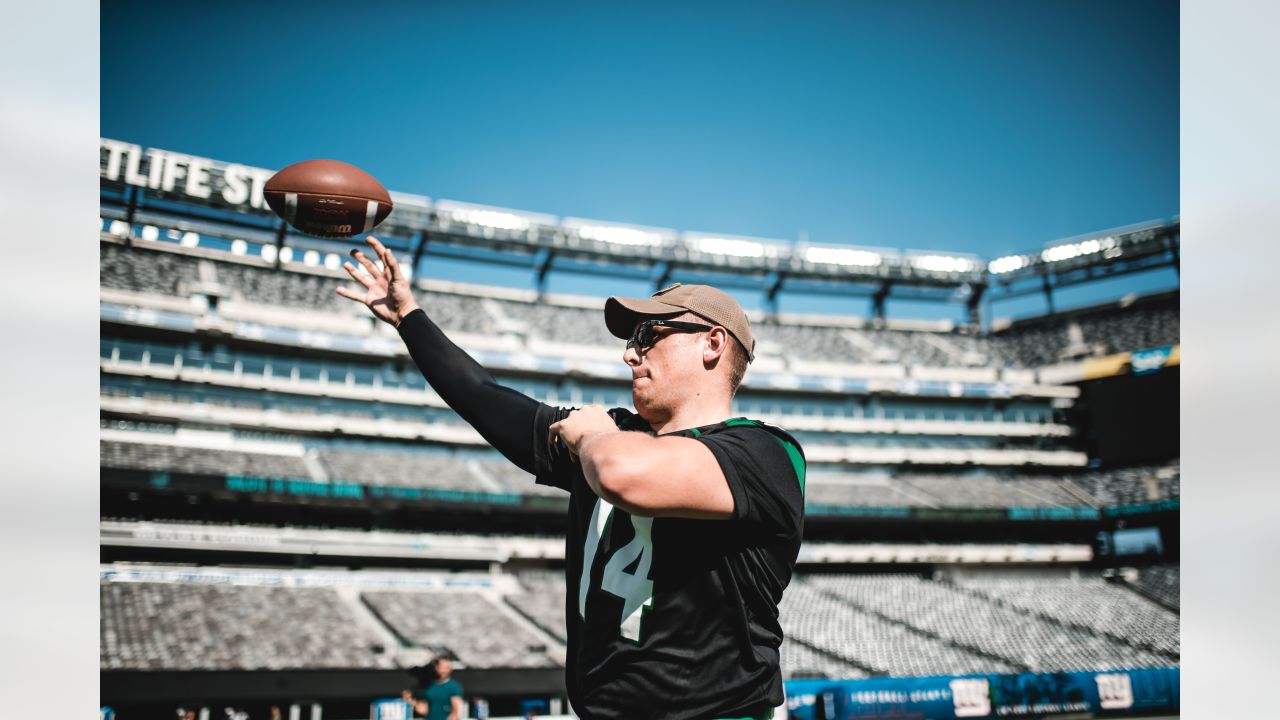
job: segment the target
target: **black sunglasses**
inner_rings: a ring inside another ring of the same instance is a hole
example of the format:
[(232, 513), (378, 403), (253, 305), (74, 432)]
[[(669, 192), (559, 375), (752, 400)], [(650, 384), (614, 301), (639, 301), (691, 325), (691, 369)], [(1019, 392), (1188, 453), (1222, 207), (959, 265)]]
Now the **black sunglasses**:
[(712, 326), (697, 323), (651, 319), (643, 321), (638, 324), (632, 336), (628, 341), (626, 347), (630, 348), (636, 346), (641, 349), (646, 349), (652, 346), (658, 337), (653, 329), (657, 327), (667, 327), (677, 330), (691, 332), (712, 330)]

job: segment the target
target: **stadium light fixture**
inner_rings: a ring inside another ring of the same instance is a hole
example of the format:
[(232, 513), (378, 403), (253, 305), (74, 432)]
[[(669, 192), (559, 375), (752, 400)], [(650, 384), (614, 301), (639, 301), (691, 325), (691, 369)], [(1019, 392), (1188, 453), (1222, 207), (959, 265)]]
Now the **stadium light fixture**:
[[(1071, 259), (1100, 252), (1104, 249), (1102, 240), (1095, 238), (1087, 240), (1059, 245), (1048, 248), (1041, 253), (1042, 259), (1046, 262), (1057, 262)], [(1106, 238), (1111, 240), (1114, 246), (1114, 238)]]
[(1015, 271), (1027, 266), (1027, 261), (1025, 257), (1021, 255), (1012, 255), (999, 258), (988, 263), (988, 271), (993, 274), (1002, 274)]
[(681, 235), (683, 244), (691, 250), (712, 255), (746, 258), (773, 258), (785, 256), (790, 247), (787, 241), (687, 231)]
[(294, 252), (292, 247), (288, 246), (285, 246), (279, 250), (279, 260), (283, 263), (288, 263), (292, 261)]
[(765, 252), (764, 245), (757, 242), (727, 238), (705, 237), (697, 240), (696, 246), (698, 250), (707, 253), (741, 257), (759, 258), (764, 256)]
[(585, 226), (578, 228), (578, 235), (585, 239), (595, 240), (614, 244), (635, 246), (636, 245), (655, 245), (661, 243), (661, 235), (631, 228), (603, 226)]
[(248, 248), (248, 243), (242, 239), (233, 239), (231, 243), (231, 250), (232, 254), (241, 256), (246, 255)]
[(263, 259), (269, 262), (273, 262), (277, 256), (277, 249), (275, 245), (267, 244), (261, 245), (260, 254)]
[(153, 242), (158, 240), (159, 236), (159, 228), (153, 225), (145, 225), (142, 230), (141, 237), (143, 240)]
[(199, 244), (199, 234), (193, 231), (187, 231), (182, 234), (180, 242), (181, 246), (191, 248), (197, 247)]
[(119, 237), (128, 237), (130, 230), (128, 223), (122, 220), (113, 220), (110, 224), (109, 231), (111, 234)]
[(303, 257), (303, 265), (314, 267), (319, 265), (320, 261), (320, 256), (319, 252), (313, 249), (309, 249), (304, 252)]
[(472, 211), (467, 214), (467, 220), (472, 223), (502, 229), (522, 231), (528, 230), (531, 225), (529, 221), (513, 214), (493, 211)]
[(450, 214), (453, 220), (466, 224), (476, 225), (506, 230), (525, 231), (530, 227), (530, 222), (514, 214), (488, 210), (459, 210)]
[(846, 247), (833, 247), (812, 246), (805, 248), (804, 257), (807, 262), (848, 266), (871, 267), (882, 265), (883, 257), (878, 253)]
[(966, 272), (974, 269), (975, 263), (967, 258), (949, 255), (929, 254), (912, 257), (910, 261), (912, 265), (922, 270), (933, 272), (958, 273)]
[(537, 225), (556, 225), (556, 217), (501, 208), (478, 205), (447, 200), (441, 200), (434, 203), (437, 213), (447, 217), (451, 222), (511, 232), (526, 232)]
[(562, 224), (565, 229), (575, 233), (579, 238), (623, 246), (663, 246), (675, 238), (675, 231), (666, 229), (611, 223), (567, 217)]
[(327, 253), (324, 259), (324, 267), (331, 270), (336, 270), (340, 268), (342, 261), (341, 257), (335, 253)]

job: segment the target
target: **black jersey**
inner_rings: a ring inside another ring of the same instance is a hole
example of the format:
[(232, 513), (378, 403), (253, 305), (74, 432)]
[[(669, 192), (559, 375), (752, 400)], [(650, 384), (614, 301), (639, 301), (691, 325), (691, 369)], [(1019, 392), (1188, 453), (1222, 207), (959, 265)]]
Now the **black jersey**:
[[(547, 427), (567, 416), (570, 410), (541, 406), (535, 422), (536, 482), (565, 489), (571, 492), (566, 550), (568, 652), (566, 678), (570, 702), (582, 718), (672, 719), (757, 717), (785, 700), (778, 654), (783, 637), (777, 609), (794, 567), (802, 537), (805, 460), (800, 446), (786, 431), (760, 422), (739, 418), (670, 435), (697, 438), (712, 451), (724, 473), (736, 504), (732, 520), (635, 517), (598, 498), (562, 445), (548, 446)], [(627, 410), (609, 411), (621, 429), (652, 432), (647, 423)]]

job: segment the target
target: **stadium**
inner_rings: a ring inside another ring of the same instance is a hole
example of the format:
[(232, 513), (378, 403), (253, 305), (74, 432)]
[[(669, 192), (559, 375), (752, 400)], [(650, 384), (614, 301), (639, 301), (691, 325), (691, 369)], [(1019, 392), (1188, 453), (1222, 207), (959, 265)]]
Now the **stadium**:
[[(734, 401), (734, 413), (789, 428), (807, 454), (804, 546), (781, 608), (787, 701), (778, 718), (1176, 715), (1179, 701), (1179, 299), (1177, 290), (1054, 312), (1053, 297), (1061, 289), (1179, 264), (1178, 219), (1114, 228), (1000, 258), (787, 242), (582, 219), (392, 192), (396, 209), (375, 233), (413, 272), (439, 259), (529, 271), (537, 290), (413, 278), (417, 300), (453, 339), (506, 385), (552, 405), (630, 407), (629, 375), (600, 316), (604, 298), (550, 293), (545, 279), (562, 272), (640, 280), (657, 289), (675, 282), (713, 284), (762, 301), (751, 315), (758, 355)], [(425, 383), (395, 332), (334, 292), (350, 280), (340, 266), (352, 243), (298, 235), (265, 207), (261, 189), (273, 171), (103, 138), (100, 142), (101, 705), (113, 717), (234, 717), (347, 718), (406, 716), (399, 693), (421, 684), (430, 657), (451, 656), (466, 692), (466, 717), (568, 716), (564, 684), (564, 496), (506, 462)], [(790, 294), (867, 298), (868, 316), (781, 313), (778, 299)], [(993, 299), (1043, 294), (1049, 314), (993, 323), (984, 310)], [(964, 321), (891, 319), (884, 307), (898, 298), (935, 302)]]

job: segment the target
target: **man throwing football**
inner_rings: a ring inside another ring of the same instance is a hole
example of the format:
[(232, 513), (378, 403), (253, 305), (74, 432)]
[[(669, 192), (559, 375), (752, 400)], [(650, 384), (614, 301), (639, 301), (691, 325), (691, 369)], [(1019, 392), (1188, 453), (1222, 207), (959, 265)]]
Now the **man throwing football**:
[(778, 651), (783, 638), (777, 608), (793, 571), (802, 536), (805, 459), (799, 444), (785, 430), (731, 414), (731, 402), (756, 346), (746, 314), (729, 295), (711, 286), (675, 284), (646, 299), (610, 297), (603, 310), (609, 332), (627, 341), (622, 360), (631, 368), (634, 412), (591, 405), (576, 409), (554, 408), (496, 383), (491, 375), (443, 334), (417, 303), (395, 257), (372, 236), (366, 241), (382, 262), (381, 269), (358, 249), (351, 254), (366, 272), (343, 265), (364, 291), (339, 288), (340, 295), (367, 305), (375, 316), (395, 326), (425, 378), (448, 404), (502, 454), (543, 483), (570, 493), (566, 556), (568, 641), (567, 686), (572, 707), (584, 718), (768, 718), (784, 698)]

